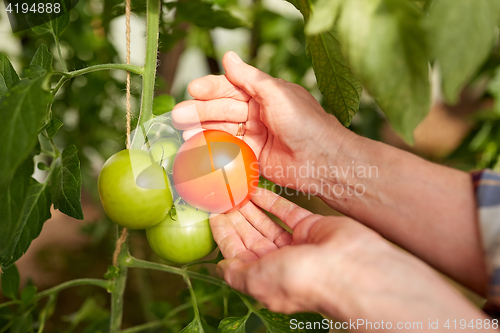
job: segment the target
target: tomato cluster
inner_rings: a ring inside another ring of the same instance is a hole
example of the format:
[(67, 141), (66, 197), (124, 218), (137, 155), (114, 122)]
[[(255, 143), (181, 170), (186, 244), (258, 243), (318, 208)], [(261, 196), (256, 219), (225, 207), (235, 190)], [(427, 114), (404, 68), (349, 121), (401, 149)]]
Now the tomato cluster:
[[(235, 210), (246, 204), (255, 191), (259, 179), (257, 159), (248, 145), (230, 134), (222, 131), (204, 131), (187, 140), (180, 148), (177, 140), (170, 138), (150, 142), (151, 146), (148, 152), (137, 149), (129, 149), (118, 152), (107, 160), (100, 173), (98, 183), (100, 198), (105, 211), (111, 220), (118, 225), (132, 229), (146, 229), (147, 240), (154, 252), (160, 257), (170, 262), (185, 263), (201, 259), (212, 252), (216, 246), (212, 236), (208, 218), (209, 212), (220, 213)], [(173, 198), (169, 184), (169, 176), (173, 179), (174, 189), (187, 204), (177, 204), (173, 208)]]

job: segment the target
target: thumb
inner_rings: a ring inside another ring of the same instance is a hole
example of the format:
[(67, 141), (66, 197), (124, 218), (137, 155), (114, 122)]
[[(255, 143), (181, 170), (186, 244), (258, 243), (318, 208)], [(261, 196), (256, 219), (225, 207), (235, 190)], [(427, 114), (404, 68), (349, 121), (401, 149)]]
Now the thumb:
[(234, 51), (228, 51), (223, 58), (222, 63), (226, 73), (225, 75), (230, 82), (244, 90), (251, 96), (256, 99), (261, 99), (266, 97), (275, 92), (277, 88), (277, 80), (265, 73), (252, 66), (249, 65), (242, 61), (240, 57)]

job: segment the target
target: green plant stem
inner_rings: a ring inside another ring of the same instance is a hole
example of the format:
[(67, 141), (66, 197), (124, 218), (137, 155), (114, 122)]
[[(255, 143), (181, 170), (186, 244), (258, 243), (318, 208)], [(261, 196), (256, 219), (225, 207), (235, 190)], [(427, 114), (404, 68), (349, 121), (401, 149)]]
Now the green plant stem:
[(153, 321), (147, 322), (147, 323), (135, 326), (121, 331), (121, 333), (135, 333), (153, 329), (161, 327), (165, 325), (165, 320), (155, 320)]
[(62, 55), (59, 38), (54, 33), (53, 35), (56, 45), (56, 47), (58, 52), (59, 58), (62, 68), (64, 72), (68, 72), (67, 67), (62, 56)]
[(231, 290), (233, 291), (237, 294), (250, 311), (257, 314), (260, 317), (258, 313), (258, 311), (251, 303), (245, 295), (240, 292), (236, 290)]
[[(129, 250), (128, 240), (126, 240), (122, 243), (121, 247), (117, 262), (118, 270), (119, 270), (118, 275), (113, 281), (113, 285), (111, 297), (111, 305), (110, 328), (109, 332), (112, 333), (120, 332), (122, 323), (123, 311), (123, 307), (124, 293), (127, 279), (128, 267), (124, 264), (126, 260), (130, 255)], [(121, 235), (122, 229), (118, 227), (119, 231), (118, 235)]]
[(228, 313), (229, 295), (230, 291), (228, 288), (224, 288), (223, 293), (223, 314), (224, 318), (228, 317)]
[(47, 303), (43, 309), (40, 313), (39, 318), (40, 324), (39, 328), (37, 332), (39, 333), (43, 333), (44, 331), (45, 324), (47, 320), (50, 316), (51, 315), (50, 310), (51, 307), (55, 304), (56, 298), (56, 294), (51, 294)]
[(268, 332), (272, 329), (271, 328), (265, 319), (259, 312), (257, 308), (252, 304), (244, 294), (236, 290), (233, 290), (240, 298), (247, 307), (249, 309), (249, 313), (247, 314), (247, 318), (253, 313), (259, 318), (266, 327)]
[(130, 268), (142, 268), (155, 270), (162, 271), (187, 277), (203, 281), (217, 285), (221, 287), (226, 287), (228, 286), (223, 280), (207, 275), (183, 269), (175, 267), (157, 263), (150, 262), (142, 260), (129, 256), (125, 261), (125, 265)]
[(81, 279), (77, 279), (65, 282), (58, 285), (49, 289), (43, 291), (39, 293), (35, 296), (35, 299), (39, 299), (61, 291), (62, 290), (72, 287), (86, 285), (91, 285), (100, 287), (109, 290), (110, 286), (110, 281), (103, 279), (99, 279), (83, 278)]
[[(171, 310), (166, 316), (165, 318), (158, 320), (153, 321), (143, 324), (132, 327), (121, 331), (121, 333), (135, 333), (160, 327), (165, 326), (165, 324), (169, 322), (168, 318), (169, 319), (182, 311), (186, 310), (192, 306), (192, 302), (187, 302), (180, 305)], [(221, 293), (220, 291), (209, 295), (206, 295), (198, 299), (198, 303), (201, 304), (207, 302), (220, 295)]]
[[(152, 109), (157, 61), (160, 15), (161, 9), (160, 0), (147, 0), (147, 7), (146, 49), (145, 65), (142, 72), (143, 82), (141, 109), (139, 117), (139, 125), (143, 125), (148, 120), (152, 117)], [(114, 284), (112, 292), (110, 330), (111, 333), (119, 332), (121, 330), (123, 307), (123, 296), (126, 282), (128, 265), (131, 258), (128, 247), (128, 241), (124, 241), (118, 259), (119, 276), (113, 282)], [(127, 70), (134, 69), (129, 67), (125, 70)]]
[(55, 96), (62, 86), (70, 79), (79, 76), (87, 74), (92, 72), (104, 70), (122, 70), (131, 72), (139, 75), (143, 75), (144, 68), (140, 66), (124, 64), (109, 64), (102, 64), (91, 66), (77, 70), (69, 72), (57, 73), (63, 76), (61, 78), (52, 91), (53, 96)]
[[(65, 282), (51, 288), (43, 291), (36, 294), (34, 298), (35, 300), (39, 300), (44, 297), (59, 293), (61, 291), (68, 288), (73, 287), (85, 285), (91, 285), (101, 287), (107, 290), (111, 289), (110, 288), (110, 281), (102, 279), (97, 279), (83, 278), (81, 279), (77, 279)], [(18, 304), (22, 304), (20, 300), (14, 300), (0, 304), (0, 308)]]
[(109, 64), (102, 64), (91, 66), (84, 68), (65, 73), (61, 73), (64, 77), (71, 78), (89, 73), (102, 70), (122, 70), (131, 72), (139, 75), (143, 75), (143, 67), (138, 66), (134, 65), (124, 64), (115, 64), (111, 63)]
[(146, 52), (146, 56), (144, 68), (142, 94), (141, 108), (139, 118), (139, 124), (142, 125), (153, 116), (152, 111), (154, 92), (157, 62), (159, 27), (161, 9), (160, 0), (148, 0), (147, 3)]
[(68, 77), (63, 76), (59, 81), (52, 91), (52, 95), (55, 96), (57, 96), (56, 95), (60, 89), (69, 79)]
[(190, 279), (186, 276), (184, 276), (184, 280), (188, 287), (190, 294), (194, 315), (194, 319), (198, 322), (200, 327), (202, 326), (201, 318), (200, 315), (197, 301), (195, 292)]

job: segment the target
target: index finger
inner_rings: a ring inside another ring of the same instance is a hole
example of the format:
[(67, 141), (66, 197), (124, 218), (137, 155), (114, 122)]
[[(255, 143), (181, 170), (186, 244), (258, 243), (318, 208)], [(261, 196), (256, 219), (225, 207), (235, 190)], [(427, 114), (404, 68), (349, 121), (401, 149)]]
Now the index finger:
[(263, 209), (278, 217), (282, 221), (293, 230), (300, 221), (309, 216), (314, 215), (311, 212), (291, 202), (271, 191), (258, 187), (256, 192), (252, 198), (251, 201)]
[(212, 214), (209, 219), (212, 232), (215, 241), (218, 245), (220, 250), (225, 258), (237, 258), (244, 261), (251, 261), (259, 259), (255, 254), (246, 248), (241, 238), (238, 234), (234, 226), (226, 214)]
[(250, 100), (251, 97), (244, 91), (229, 81), (225, 75), (208, 75), (194, 80), (189, 84), (188, 89), (189, 94), (194, 98), (200, 100), (209, 100), (223, 98), (231, 98), (237, 100), (246, 102)]

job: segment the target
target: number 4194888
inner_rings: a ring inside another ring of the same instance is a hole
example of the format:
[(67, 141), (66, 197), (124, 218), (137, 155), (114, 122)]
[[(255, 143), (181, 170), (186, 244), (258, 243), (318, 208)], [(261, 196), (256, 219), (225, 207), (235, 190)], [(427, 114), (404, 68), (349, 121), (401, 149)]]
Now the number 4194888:
[(49, 13), (47, 14), (56, 13), (61, 13), (61, 3), (45, 3), (41, 2), (39, 3), (35, 3), (31, 4), (27, 3), (21, 3), (11, 4), (10, 2), (6, 9), (7, 13), (25, 13), (23, 14), (30, 13)]
[(458, 320), (450, 320), (448, 319), (443, 327), (450, 329), (457, 329), (468, 330), (473, 329), (471, 330), (478, 329), (499, 329), (499, 319), (482, 319), (472, 320), (468, 321), (464, 319)]

